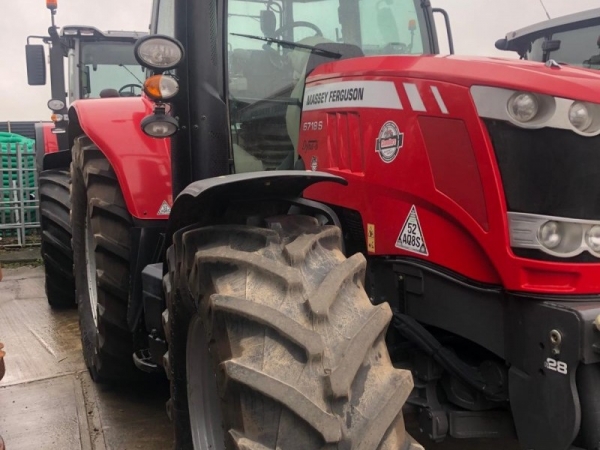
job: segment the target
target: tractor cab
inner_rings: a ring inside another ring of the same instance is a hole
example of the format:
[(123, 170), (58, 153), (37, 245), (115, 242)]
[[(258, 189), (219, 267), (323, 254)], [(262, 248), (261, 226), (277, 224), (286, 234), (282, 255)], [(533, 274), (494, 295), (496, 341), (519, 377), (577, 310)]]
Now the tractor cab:
[(104, 32), (92, 27), (66, 26), (61, 31), (61, 40), (65, 55), (68, 59), (68, 74), (69, 84), (68, 95), (69, 103), (79, 99), (141, 96), (142, 80), (145, 76), (144, 72), (135, 59), (133, 51), (133, 47), (137, 39), (146, 33), (111, 31)]
[(496, 41), (496, 48), (501, 50), (517, 52), (522, 59), (533, 61), (546, 62), (550, 60), (571, 65), (598, 70), (600, 66), (600, 7), (585, 11), (556, 18), (536, 24), (508, 33), (505, 38)]
[[(321, 0), (270, 2), (266, 5), (246, 0), (231, 0), (228, 4), (227, 33), (227, 56), (228, 102), (232, 131), (232, 143), (236, 172), (293, 168), (300, 125), (301, 107), (306, 75), (320, 64), (345, 58), (381, 55), (417, 55), (437, 53), (435, 30), (430, 26), (431, 18), (426, 16), (427, 12), (414, 0), (367, 1)], [(364, 93), (355, 89), (339, 91), (339, 98), (346, 102), (358, 101)], [(314, 102), (326, 101), (315, 97)]]
[[(55, 125), (52, 129), (53, 134), (64, 134), (67, 126), (67, 105), (78, 99), (140, 96), (142, 81), (145, 76), (143, 70), (135, 60), (133, 49), (136, 41), (147, 33), (119, 31), (110, 31), (104, 32), (89, 26), (67, 26), (60, 28), (56, 26), (54, 18), (57, 8), (57, 2), (49, 0), (46, 5), (51, 12), (52, 23), (47, 36), (28, 36), (26, 48), (27, 76), (29, 85), (38, 86), (46, 84), (46, 63), (45, 50), (48, 45), (51, 91), (51, 98), (48, 103), (48, 107), (53, 113), (51, 117)], [(65, 76), (65, 58), (67, 62), (67, 76)], [(66, 141), (59, 148), (66, 149)], [(42, 42), (34, 44), (30, 42), (38, 40)], [(67, 78), (68, 85), (64, 86)]]
[[(227, 81), (207, 80), (226, 100), (228, 121), (230, 125), (230, 149), (234, 166), (231, 170), (237, 173), (270, 170), (293, 169), (298, 155), (298, 138), (306, 76), (319, 65), (343, 59), (392, 55), (415, 57), (439, 52), (438, 39), (433, 17), (434, 13), (441, 13), (445, 18), (451, 52), (453, 47), (448, 17), (444, 10), (431, 8), (428, 2), (416, 0), (284, 0), (261, 2), (249, 0), (228, 0), (219, 5), (225, 11), (221, 28), (211, 38), (223, 32), (223, 40), (215, 43), (214, 47), (199, 47), (192, 60), (211, 61), (220, 67), (215, 70)], [(174, 0), (161, 0), (155, 7), (155, 33), (175, 36)], [(336, 91), (339, 101), (348, 102), (359, 101), (365, 92), (359, 89)], [(224, 105), (220, 104), (213, 112), (212, 117), (220, 114)], [(323, 96), (307, 100), (315, 102), (327, 101)], [(195, 89), (203, 83), (196, 79), (190, 89)], [(215, 100), (214, 95), (206, 93), (212, 98), (207, 104)]]

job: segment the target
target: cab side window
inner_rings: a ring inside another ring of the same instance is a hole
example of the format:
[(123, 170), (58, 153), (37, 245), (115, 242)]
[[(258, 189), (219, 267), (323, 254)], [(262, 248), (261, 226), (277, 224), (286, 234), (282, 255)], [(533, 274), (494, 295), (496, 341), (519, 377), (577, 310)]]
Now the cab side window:
[(156, 33), (174, 37), (174, 0), (160, 0), (159, 2), (157, 18)]

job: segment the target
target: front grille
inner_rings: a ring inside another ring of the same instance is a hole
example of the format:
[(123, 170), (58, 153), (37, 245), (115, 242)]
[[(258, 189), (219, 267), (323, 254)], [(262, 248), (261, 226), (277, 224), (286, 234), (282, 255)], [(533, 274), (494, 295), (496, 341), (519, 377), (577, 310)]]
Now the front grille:
[(505, 122), (493, 120), (485, 120), (493, 145), (504, 188), (508, 211), (528, 213), (591, 220), (600, 220), (600, 137), (583, 137), (571, 131), (548, 128), (533, 130), (522, 129)]

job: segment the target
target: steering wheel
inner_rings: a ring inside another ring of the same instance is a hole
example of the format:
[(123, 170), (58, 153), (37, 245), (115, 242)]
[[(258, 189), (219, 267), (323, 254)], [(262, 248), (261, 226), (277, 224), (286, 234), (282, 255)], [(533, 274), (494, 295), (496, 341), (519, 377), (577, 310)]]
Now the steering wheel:
[(310, 22), (304, 21), (294, 21), (283, 26), (276, 30), (273, 35), (273, 38), (280, 36), (285, 32), (290, 30), (296, 27), (306, 27), (311, 29), (315, 31), (317, 36), (323, 36), (321, 29), (316, 25)]
[[(127, 84), (123, 86), (118, 90), (118, 92), (120, 97), (130, 97), (141, 96), (141, 92), (143, 91), (143, 87), (141, 85), (137, 84)], [(139, 88), (140, 92), (138, 96), (135, 92), (135, 88)], [(128, 93), (126, 90), (129, 89)]]

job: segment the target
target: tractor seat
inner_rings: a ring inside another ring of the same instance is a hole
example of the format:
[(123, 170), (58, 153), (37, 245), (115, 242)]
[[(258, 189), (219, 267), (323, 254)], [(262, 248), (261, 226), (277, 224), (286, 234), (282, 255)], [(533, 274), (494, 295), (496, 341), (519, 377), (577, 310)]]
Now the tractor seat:
[(100, 98), (111, 98), (120, 97), (119, 92), (115, 89), (109, 88), (107, 88), (102, 90), (99, 94)]

